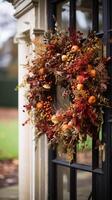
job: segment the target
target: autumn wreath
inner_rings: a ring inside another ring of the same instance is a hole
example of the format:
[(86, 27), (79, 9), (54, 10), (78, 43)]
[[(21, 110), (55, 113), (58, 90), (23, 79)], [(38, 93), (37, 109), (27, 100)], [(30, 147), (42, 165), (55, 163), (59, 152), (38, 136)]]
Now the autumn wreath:
[[(49, 143), (55, 147), (60, 145), (65, 153), (70, 154), (72, 159), (73, 152), (77, 144), (83, 143), (87, 140), (87, 136), (93, 137), (94, 135), (98, 134), (102, 125), (103, 121), (103, 106), (108, 106), (108, 100), (104, 96), (105, 91), (107, 90), (107, 86), (109, 78), (107, 72), (106, 68), (108, 59), (102, 56), (102, 44), (101, 40), (97, 38), (93, 32), (88, 34), (87, 38), (83, 38), (82, 33), (78, 32), (70, 35), (66, 33), (56, 31), (56, 33), (48, 32), (42, 37), (36, 38), (33, 42), (35, 45), (35, 57), (32, 62), (28, 62), (27, 67), (27, 73), (25, 77), (25, 82), (28, 86), (27, 95), (26, 93), (27, 102), (24, 106), (28, 112), (30, 116), (30, 118), (33, 122), (35, 127), (37, 137), (41, 134), (46, 133)], [(57, 85), (63, 88), (63, 92), (59, 94), (63, 96), (63, 105), (64, 103), (64, 98), (68, 97), (69, 101), (63, 109), (58, 107), (56, 103), (56, 95)]]

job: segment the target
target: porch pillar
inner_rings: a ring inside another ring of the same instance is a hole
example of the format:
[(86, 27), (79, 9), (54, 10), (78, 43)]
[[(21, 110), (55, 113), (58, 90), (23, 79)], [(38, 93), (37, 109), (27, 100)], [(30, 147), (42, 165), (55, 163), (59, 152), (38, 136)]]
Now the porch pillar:
[[(19, 88), (19, 100), (18, 104), (19, 110), (19, 200), (47, 200), (48, 192), (48, 153), (47, 140), (45, 135), (42, 135), (39, 139), (37, 143), (37, 148), (35, 152), (35, 149), (34, 133), (35, 131), (31, 124), (23, 126), (24, 121), (28, 118), (27, 114), (23, 112), (23, 106), (25, 103), (25, 98), (24, 96), (25, 92), (25, 88)], [(47, 21), (46, 14), (46, 1), (38, 0), (31, 0), (25, 1), (17, 0), (19, 1), (14, 0), (14, 4), (16, 11), (15, 15), (17, 19), (17, 34), (15, 38), (18, 43), (18, 56), (19, 78), (19, 84), (20, 86), (26, 71), (24, 67), (26, 63), (26, 56), (28, 56), (30, 52), (31, 46), (26, 42), (31, 38), (33, 33), (34, 38), (37, 34), (41, 34), (44, 32), (40, 29), (46, 30), (47, 26), (46, 19)]]
[[(26, 91), (27, 88), (20, 87), (19, 90), (18, 101), (19, 124), (19, 199), (22, 200), (35, 200), (35, 143), (33, 139), (34, 138), (33, 129), (31, 125), (32, 124), (27, 123), (29, 124), (24, 125), (24, 122), (28, 119), (28, 115), (24, 112), (24, 106), (26, 103), (25, 95)], [(18, 67), (19, 65), (18, 74), (18, 82), (19, 86), (21, 86), (24, 77), (26, 73), (25, 65), (27, 64), (26, 56), (28, 56), (30, 52), (30, 46), (27, 44), (26, 39), (26, 31), (25, 34), (20, 34), (16, 39), (18, 43)]]

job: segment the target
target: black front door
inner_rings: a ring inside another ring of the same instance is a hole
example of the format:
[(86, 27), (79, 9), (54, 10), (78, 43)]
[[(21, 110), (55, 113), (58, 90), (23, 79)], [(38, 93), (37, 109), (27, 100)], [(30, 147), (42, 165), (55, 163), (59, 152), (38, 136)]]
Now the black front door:
[[(110, 108), (104, 110), (104, 122), (100, 136), (102, 139), (102, 146), (99, 150), (95, 148), (96, 138), (93, 138), (89, 143), (88, 152), (79, 153), (78, 149), (75, 155), (74, 162), (70, 164), (64, 157), (58, 155), (58, 151), (55, 151), (51, 149), (49, 151), (49, 191), (48, 200), (85, 200), (89, 199), (96, 200), (112, 200), (111, 184), (112, 186), (112, 131), (112, 113)], [(57, 22), (62, 29), (64, 28), (70, 27), (70, 29), (74, 28), (83, 32), (86, 37), (88, 30), (95, 30), (98, 36), (102, 39), (104, 44), (103, 49), (103, 53), (106, 55), (111, 56), (112, 52), (111, 38), (112, 36), (112, 15), (111, 17), (112, 4), (111, 0), (62, 0), (48, 0), (48, 20), (49, 28), (54, 28), (55, 23), (54, 19), (56, 16)], [(110, 84), (108, 89), (107, 96), (112, 100), (112, 82), (110, 78)], [(112, 71), (111, 63), (108, 67), (109, 74), (111, 77)], [(57, 98), (57, 101), (62, 101)]]

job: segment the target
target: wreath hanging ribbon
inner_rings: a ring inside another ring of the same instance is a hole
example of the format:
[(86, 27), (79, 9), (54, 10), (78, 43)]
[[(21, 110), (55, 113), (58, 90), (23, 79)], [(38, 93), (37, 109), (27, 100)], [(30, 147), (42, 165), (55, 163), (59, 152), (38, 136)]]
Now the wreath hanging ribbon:
[[(104, 93), (106, 92), (109, 79), (107, 71), (107, 62), (109, 59), (104, 57), (101, 53), (102, 49), (102, 44), (101, 40), (97, 38), (93, 32), (89, 33), (85, 40), (81, 32), (74, 33), (70, 36), (66, 33), (56, 31), (54, 34), (51, 32), (47, 32), (44, 36), (44, 38), (37, 38), (34, 42), (36, 49), (35, 53), (36, 57), (31, 63), (27, 65), (27, 73), (25, 77), (26, 84), (28, 84), (29, 88), (26, 95), (28, 103), (24, 106), (30, 115), (30, 118), (32, 118), (32, 111), (34, 118), (34, 125), (37, 132), (36, 134), (43, 133), (47, 135), (49, 143), (55, 147), (61, 146), (62, 151), (72, 156), (69, 158), (72, 159), (76, 145), (80, 143), (84, 143), (87, 139), (87, 136), (93, 137), (98, 134), (102, 125), (103, 121), (103, 106), (109, 106), (109, 101), (104, 97)], [(67, 104), (65, 109), (57, 109), (54, 103), (55, 98), (56, 94), (56, 85), (60, 85), (63, 90), (62, 97), (63, 95), (63, 104), (64, 102), (64, 98), (69, 97), (69, 104)]]

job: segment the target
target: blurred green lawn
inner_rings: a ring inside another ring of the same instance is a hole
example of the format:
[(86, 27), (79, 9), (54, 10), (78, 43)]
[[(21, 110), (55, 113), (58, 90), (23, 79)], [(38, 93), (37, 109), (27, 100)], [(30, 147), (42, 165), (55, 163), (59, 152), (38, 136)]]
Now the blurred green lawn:
[(80, 151), (84, 150), (88, 151), (92, 149), (92, 138), (88, 136), (87, 139), (87, 141), (83, 143), (80, 143), (76, 146), (78, 147), (78, 151)]
[(18, 156), (18, 124), (17, 120), (11, 120), (9, 121), (4, 121), (0, 122), (0, 159), (2, 160), (6, 159), (10, 159), (17, 158)]
[[(11, 120), (9, 121), (4, 121), (0, 122), (0, 160), (10, 159), (17, 158), (18, 158), (18, 124), (17, 120)], [(92, 145), (92, 141), (90, 137), (89, 136), (85, 144), (85, 149), (87, 150), (91, 150)], [(78, 146), (78, 151), (82, 151), (83, 149), (83, 147), (81, 143)]]

